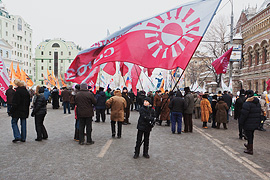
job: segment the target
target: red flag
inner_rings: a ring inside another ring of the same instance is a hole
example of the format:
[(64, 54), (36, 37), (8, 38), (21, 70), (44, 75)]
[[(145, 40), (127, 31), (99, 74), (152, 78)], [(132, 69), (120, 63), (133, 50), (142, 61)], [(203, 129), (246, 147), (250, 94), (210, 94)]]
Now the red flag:
[(149, 68), (154, 68), (173, 69), (179, 67), (185, 69), (193, 54), (206, 31), (221, 1), (222, 0), (196, 0), (198, 1), (190, 2), (166, 12), (145, 20), (137, 22), (118, 31), (101, 41), (95, 44), (90, 48), (80, 53), (75, 59), (67, 71), (65, 76), (67, 81), (71, 81), (79, 83), (83, 81), (87, 82), (91, 80), (92, 77), (88, 75), (94, 68), (102, 64), (113, 61), (128, 62)]
[(7, 98), (5, 94), (7, 89), (9, 88), (10, 82), (9, 76), (3, 60), (2, 59), (0, 55), (0, 95), (5, 102), (7, 101)]
[(141, 72), (141, 68), (137, 65), (133, 65), (133, 66), (131, 70), (131, 77), (132, 91), (133, 91), (136, 96), (137, 94), (137, 88), (136, 88)]
[(116, 63), (114, 62), (109, 62), (104, 66), (103, 71), (104, 71), (110, 75), (112, 75), (113, 76), (116, 72)]
[(121, 76), (124, 76), (128, 73), (129, 69), (127, 65), (126, 66), (124, 62), (120, 62), (120, 68)]
[(213, 62), (212, 61), (212, 66), (213, 66), (217, 74), (226, 73), (227, 69), (230, 59), (231, 54), (233, 49), (233, 47), (226, 52), (220, 57)]
[(269, 91), (270, 89), (270, 79), (266, 82), (267, 86), (267, 91)]

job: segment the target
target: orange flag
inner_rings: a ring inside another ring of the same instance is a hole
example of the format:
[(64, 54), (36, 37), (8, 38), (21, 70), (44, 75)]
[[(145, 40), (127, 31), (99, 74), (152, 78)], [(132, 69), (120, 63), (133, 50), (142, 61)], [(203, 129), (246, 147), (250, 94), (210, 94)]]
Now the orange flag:
[(53, 78), (48, 69), (47, 70), (48, 79), (49, 83), (53, 86), (56, 86), (56, 84)]
[(29, 88), (30, 87), (33, 86), (34, 83), (32, 81), (26, 73), (21, 69), (21, 80), (25, 82)]
[(164, 84), (165, 82), (163, 78), (162, 81), (160, 88), (161, 92), (164, 93), (165, 92), (164, 88)]
[(44, 79), (44, 83), (47, 87), (49, 84), (48, 79), (46, 78), (44, 74), (42, 74)]
[(10, 67), (8, 71), (8, 74), (11, 80), (12, 76), (11, 78), (12, 73), (11, 73), (13, 68), (14, 71), (13, 66), (13, 60), (10, 65)]
[(60, 89), (60, 86), (58, 78), (56, 78), (57, 88)]
[(60, 76), (62, 84), (63, 87), (67, 87), (67, 86), (61, 76), (61, 73)]
[(19, 64), (18, 62), (17, 67), (16, 73), (17, 79), (20, 79), (21, 74), (20, 71)]

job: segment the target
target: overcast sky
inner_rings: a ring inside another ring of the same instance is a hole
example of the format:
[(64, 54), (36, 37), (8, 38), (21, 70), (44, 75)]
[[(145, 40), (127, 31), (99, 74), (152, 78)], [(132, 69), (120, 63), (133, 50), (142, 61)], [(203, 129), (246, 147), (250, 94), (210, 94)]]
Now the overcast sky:
[[(61, 38), (68, 41), (72, 41), (84, 48), (88, 48), (94, 43), (102, 39), (107, 36), (107, 28), (112, 33), (118, 30), (120, 27), (124, 27), (132, 23), (166, 11), (179, 5), (192, 0), (75, 0), (2, 0), (10, 14), (22, 16), (25, 21), (30, 24), (33, 31), (33, 48), (35, 48), (41, 41), (46, 39)], [(239, 17), (241, 12), (245, 7), (254, 6), (260, 7), (265, 0), (234, 0), (234, 6), (235, 22)], [(227, 0), (223, 0), (217, 12), (217, 16), (223, 16), (229, 18), (231, 11), (231, 3)]]

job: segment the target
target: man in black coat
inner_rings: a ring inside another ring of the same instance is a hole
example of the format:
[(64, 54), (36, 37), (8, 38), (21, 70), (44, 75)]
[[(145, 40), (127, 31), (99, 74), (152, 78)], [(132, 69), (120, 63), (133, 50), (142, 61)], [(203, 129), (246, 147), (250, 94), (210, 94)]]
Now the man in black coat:
[(140, 115), (139, 118), (137, 127), (138, 131), (137, 134), (137, 138), (135, 150), (135, 154), (134, 154), (133, 158), (136, 159), (139, 157), (140, 149), (141, 144), (142, 146), (142, 136), (144, 136), (143, 144), (144, 142), (143, 156), (146, 158), (150, 158), (149, 153), (148, 155), (149, 145), (149, 141), (150, 133), (152, 129), (153, 126), (152, 125), (155, 118), (155, 113), (153, 109), (151, 107), (151, 99), (148, 97), (146, 97), (144, 101), (143, 105), (139, 110)]
[(135, 94), (133, 93), (132, 88), (128, 93), (128, 95), (130, 99), (131, 103), (130, 105), (130, 109), (132, 112), (134, 108), (133, 107), (134, 102), (135, 98)]
[(242, 108), (243, 105), (246, 100), (245, 94), (245, 90), (243, 89), (241, 89), (240, 92), (239, 98), (237, 99), (235, 103), (234, 114), (234, 119), (237, 120), (238, 120), (239, 134), (239, 139), (242, 139), (243, 137), (243, 128), (239, 122), (239, 120)]
[(177, 121), (177, 130), (178, 134), (181, 134), (182, 128), (182, 119), (185, 108), (186, 110), (186, 105), (181, 92), (179, 91), (177, 91), (176, 96), (175, 98), (174, 96), (170, 102), (169, 107), (171, 111), (171, 119), (172, 125), (171, 129), (173, 134), (175, 134), (176, 124)]
[[(28, 118), (29, 114), (30, 99), (30, 95), (25, 86), (24, 82), (23, 82), (19, 80), (15, 82), (15, 85), (18, 86), (14, 95), (12, 103), (12, 106), (9, 113), (12, 117), (12, 122), (11, 120), (14, 138), (15, 139), (11, 142), (15, 142), (14, 143), (18, 141), (25, 142), (26, 138), (26, 118)], [(19, 119), (21, 120), (21, 134), (20, 132), (17, 124)]]
[(224, 92), (223, 96), (224, 100), (229, 108), (227, 111), (227, 120), (229, 123), (229, 114), (228, 113), (230, 108), (232, 104), (232, 97), (227, 93), (229, 92), (225, 91)]
[(12, 85), (10, 85), (8, 90), (7, 90), (5, 94), (7, 98), (7, 113), (9, 113), (11, 108), (13, 99), (15, 92), (15, 90), (14, 90)]
[(129, 120), (130, 114), (130, 109), (131, 101), (129, 96), (128, 95), (128, 91), (126, 87), (124, 87), (122, 92), (122, 96), (126, 101), (127, 105), (125, 109), (124, 110), (125, 117), (123, 125), (125, 125), (130, 124)]
[(96, 121), (94, 122), (100, 122), (100, 115), (103, 123), (104, 121), (105, 123), (106, 115), (105, 117), (106, 101), (106, 95), (104, 91), (104, 89), (105, 88), (101, 87), (100, 86), (99, 91), (96, 95), (97, 104), (95, 105), (96, 111)]
[(248, 154), (253, 154), (253, 147), (254, 131), (260, 126), (261, 118), (261, 106), (258, 98), (254, 97), (254, 93), (252, 90), (248, 90), (246, 93), (248, 98), (247, 99), (245, 103), (243, 104), (240, 117), (239, 122), (243, 128), (245, 132), (246, 137), (247, 135), (248, 144), (244, 144), (247, 149), (247, 150), (243, 151)]

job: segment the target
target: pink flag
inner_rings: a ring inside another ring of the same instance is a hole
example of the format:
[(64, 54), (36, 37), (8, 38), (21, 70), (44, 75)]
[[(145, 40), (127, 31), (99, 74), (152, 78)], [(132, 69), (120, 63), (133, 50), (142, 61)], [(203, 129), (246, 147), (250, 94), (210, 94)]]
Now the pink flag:
[(270, 79), (266, 82), (267, 86), (267, 91), (269, 91), (270, 89)]
[(107, 63), (104, 67), (103, 70), (110, 75), (112, 75), (113, 76), (116, 72), (116, 66), (115, 62), (111, 62)]
[(145, 20), (137, 22), (116, 32), (105, 39), (94, 44), (91, 48), (81, 52), (75, 59), (67, 71), (65, 76), (67, 81), (70, 81), (79, 83), (82, 81), (88, 82), (92, 77), (88, 75), (94, 68), (102, 64), (113, 61), (126, 62), (139, 65), (148, 68), (154, 68), (173, 69), (177, 67), (185, 69), (209, 25), (221, 1), (222, 0), (197, 0), (193, 2), (190, 2), (166, 12)]
[(7, 89), (8, 89), (9, 85), (10, 85), (10, 81), (8, 73), (4, 63), (0, 55), (0, 95), (5, 102), (7, 101), (7, 98), (5, 94)]
[(212, 66), (213, 66), (217, 74), (221, 74), (221, 73), (225, 74), (227, 70), (228, 65), (230, 60), (231, 52), (232, 54), (233, 47), (226, 52), (220, 57), (213, 62), (212, 61)]
[(137, 94), (137, 88), (136, 88), (141, 72), (141, 68), (137, 65), (133, 65), (133, 66), (131, 70), (131, 77), (132, 91), (133, 91), (136, 96)]

